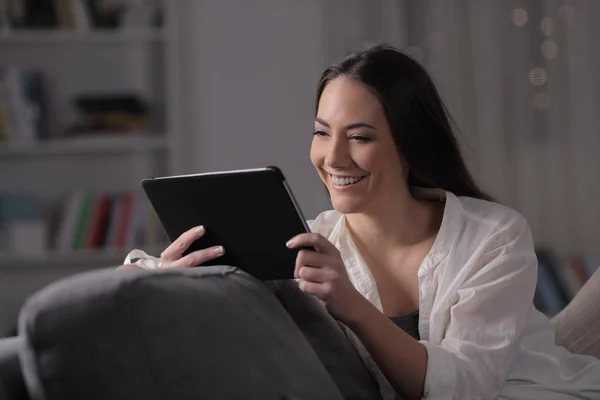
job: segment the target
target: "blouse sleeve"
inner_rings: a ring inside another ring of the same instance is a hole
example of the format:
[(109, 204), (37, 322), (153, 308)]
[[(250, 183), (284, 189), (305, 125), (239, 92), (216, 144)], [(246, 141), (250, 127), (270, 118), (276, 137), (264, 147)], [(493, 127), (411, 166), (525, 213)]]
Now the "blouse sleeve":
[(124, 261), (124, 264), (134, 264), (144, 269), (156, 269), (160, 267), (160, 258), (155, 257), (150, 255), (143, 251), (138, 249), (132, 249), (127, 255)]
[(457, 289), (457, 301), (450, 309), (450, 317), (445, 336), (439, 345), (422, 341), (428, 352), (428, 363), (425, 381), (424, 398), (429, 400), (446, 399), (496, 399), (507, 379), (522, 339), (532, 305), (537, 279), (537, 260), (529, 228), (523, 217), (515, 221), (502, 232), (502, 239), (497, 235), (481, 245), (481, 249), (470, 267), (468, 276)]

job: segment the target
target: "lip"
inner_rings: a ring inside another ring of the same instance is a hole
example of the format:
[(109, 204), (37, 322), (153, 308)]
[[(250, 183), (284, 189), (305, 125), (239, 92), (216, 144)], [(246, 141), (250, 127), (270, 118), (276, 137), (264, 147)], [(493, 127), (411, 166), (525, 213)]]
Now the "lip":
[(330, 177), (341, 178), (347, 178), (362, 177), (366, 177), (367, 175), (368, 174), (354, 175), (344, 175), (332, 174), (327, 172), (327, 173)]

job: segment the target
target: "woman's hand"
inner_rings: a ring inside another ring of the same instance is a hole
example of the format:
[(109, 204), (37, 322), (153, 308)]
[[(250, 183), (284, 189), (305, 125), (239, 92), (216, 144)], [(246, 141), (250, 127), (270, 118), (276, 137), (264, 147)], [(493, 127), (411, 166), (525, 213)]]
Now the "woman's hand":
[(190, 267), (194, 267), (211, 260), (220, 257), (224, 254), (224, 248), (221, 246), (214, 246), (209, 248), (198, 250), (183, 257), (183, 253), (190, 247), (192, 243), (201, 238), (206, 232), (205, 227), (201, 226), (190, 229), (185, 232), (176, 240), (167, 247), (161, 254), (161, 268)]
[(346, 323), (352, 320), (359, 308), (366, 300), (354, 287), (349, 278), (344, 264), (338, 250), (334, 245), (321, 235), (316, 233), (305, 233), (294, 237), (286, 244), (290, 248), (306, 248), (311, 247), (316, 250), (300, 250), (296, 259), (295, 276), (300, 279), (300, 288), (303, 292), (314, 295), (321, 299), (332, 314), (341, 321)]
[[(222, 246), (216, 246), (199, 250), (183, 256), (183, 254), (191, 245), (195, 241), (202, 237), (206, 231), (204, 227), (200, 226), (191, 229), (185, 232), (161, 253), (159, 268), (194, 267), (211, 260), (219, 257), (224, 254), (224, 250)], [(135, 264), (126, 264), (118, 267), (117, 269), (145, 269)]]

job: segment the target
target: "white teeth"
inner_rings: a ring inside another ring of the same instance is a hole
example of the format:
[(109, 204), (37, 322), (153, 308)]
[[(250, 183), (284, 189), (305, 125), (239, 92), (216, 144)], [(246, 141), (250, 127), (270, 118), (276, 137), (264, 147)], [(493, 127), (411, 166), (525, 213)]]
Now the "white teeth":
[(338, 177), (331, 175), (330, 175), (332, 180), (335, 185), (342, 186), (353, 184), (358, 182), (364, 178), (364, 176), (360, 177)]

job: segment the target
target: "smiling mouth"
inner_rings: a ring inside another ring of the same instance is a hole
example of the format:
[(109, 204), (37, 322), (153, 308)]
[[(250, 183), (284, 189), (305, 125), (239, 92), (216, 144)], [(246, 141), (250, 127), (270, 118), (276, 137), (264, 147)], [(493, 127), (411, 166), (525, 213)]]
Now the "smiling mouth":
[(355, 184), (363, 180), (366, 176), (346, 177), (335, 176), (330, 174), (329, 175), (331, 180), (334, 185), (337, 186), (341, 187), (348, 186)]

